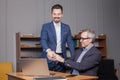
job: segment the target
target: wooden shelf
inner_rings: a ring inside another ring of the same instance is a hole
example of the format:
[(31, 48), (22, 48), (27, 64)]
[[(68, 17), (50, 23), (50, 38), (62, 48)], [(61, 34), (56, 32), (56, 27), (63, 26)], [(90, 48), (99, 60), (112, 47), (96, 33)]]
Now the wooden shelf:
[(19, 38), (24, 39), (40, 39), (40, 37), (34, 37), (36, 36), (30, 37), (25, 37), (23, 36)]
[(37, 57), (27, 56), (22, 56), (21, 55), (20, 60), (25, 59), (31, 59), (35, 58), (39, 58), (41, 57)]
[(21, 49), (25, 48), (23, 49), (29, 49), (34, 48), (32, 49), (36, 48), (40, 48), (38, 49), (42, 48), (38, 46), (39, 47), (35, 46), (24, 47), (22, 45)]

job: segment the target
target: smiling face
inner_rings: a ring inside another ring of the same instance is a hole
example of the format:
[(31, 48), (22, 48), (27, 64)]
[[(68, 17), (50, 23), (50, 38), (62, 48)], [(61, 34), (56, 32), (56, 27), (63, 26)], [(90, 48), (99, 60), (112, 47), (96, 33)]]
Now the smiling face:
[(62, 10), (60, 9), (53, 9), (52, 14), (53, 21), (56, 23), (59, 23), (61, 20), (63, 16)]

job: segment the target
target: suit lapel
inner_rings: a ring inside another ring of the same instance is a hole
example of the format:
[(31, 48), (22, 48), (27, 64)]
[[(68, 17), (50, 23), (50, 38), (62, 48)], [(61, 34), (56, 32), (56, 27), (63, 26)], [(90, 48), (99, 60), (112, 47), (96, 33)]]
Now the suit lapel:
[(91, 54), (92, 54), (92, 52), (94, 48), (94, 47), (95, 46), (91, 47), (91, 49), (87, 51), (83, 58), (83, 59), (87, 56)]
[(81, 47), (77, 52), (76, 55), (75, 61), (77, 61), (77, 60), (81, 54), (83, 50)]
[(64, 27), (62, 23), (61, 24), (61, 43), (63, 41), (64, 31)]
[(56, 44), (57, 41), (56, 40), (56, 35), (55, 28), (53, 22), (51, 22), (51, 31), (53, 34), (53, 36)]
[[(51, 22), (51, 32), (53, 33), (54, 39), (57, 45), (56, 35), (55, 28), (53, 22)], [(65, 31), (64, 26), (61, 22), (61, 41), (62, 43), (64, 36), (64, 31), (65, 33), (64, 29)]]

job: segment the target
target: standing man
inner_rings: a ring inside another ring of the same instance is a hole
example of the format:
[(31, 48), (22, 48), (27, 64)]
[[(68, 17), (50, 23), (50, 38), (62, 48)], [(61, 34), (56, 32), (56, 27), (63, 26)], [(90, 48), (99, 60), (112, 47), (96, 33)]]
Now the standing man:
[(98, 67), (101, 60), (102, 53), (93, 45), (93, 43), (95, 39), (95, 35), (94, 31), (93, 31), (89, 29), (86, 29), (82, 31), (80, 35), (80, 40), (82, 48), (81, 48), (78, 50), (76, 52), (70, 59), (66, 60), (63, 58), (59, 56), (56, 56), (57, 61), (59, 61), (63, 63), (64, 63), (64, 65), (69, 67), (73, 69), (72, 72), (72, 74), (79, 75), (85, 75), (96, 76), (97, 74)]
[(61, 72), (65, 72), (65, 67), (59, 63), (55, 61), (55, 55), (59, 55), (64, 58), (68, 57), (67, 56), (66, 51), (66, 42), (70, 50), (71, 56), (74, 54), (74, 47), (72, 38), (71, 33), (71, 31), (69, 25), (62, 23), (61, 20), (63, 16), (63, 9), (61, 5), (57, 4), (53, 6), (52, 6), (51, 10), (51, 14), (53, 19), (51, 22), (44, 24), (43, 24), (41, 32), (41, 43), (43, 50), (42, 56), (43, 58), (47, 58), (49, 69), (52, 70)]

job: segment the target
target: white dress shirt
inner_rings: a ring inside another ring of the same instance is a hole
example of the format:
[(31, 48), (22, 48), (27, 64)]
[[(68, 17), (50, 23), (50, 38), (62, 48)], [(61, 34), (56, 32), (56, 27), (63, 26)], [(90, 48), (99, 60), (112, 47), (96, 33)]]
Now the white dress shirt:
[(54, 24), (55, 29), (56, 33), (57, 46), (56, 47), (56, 53), (62, 53), (61, 46), (61, 23), (55, 24), (57, 23), (53, 22)]

